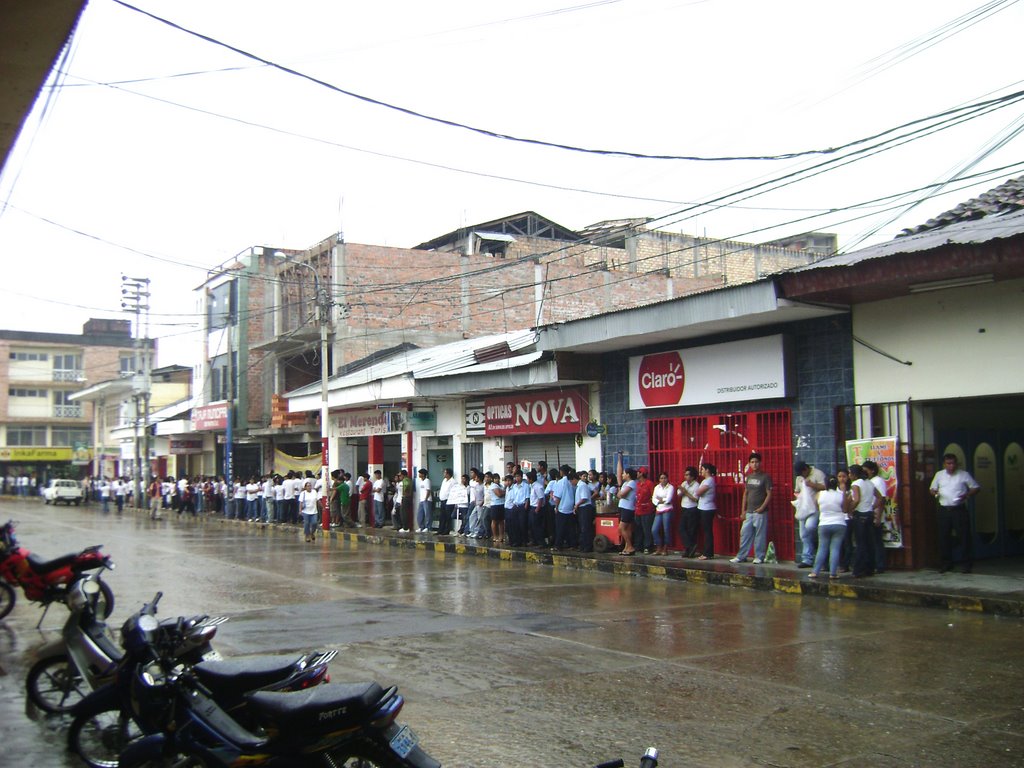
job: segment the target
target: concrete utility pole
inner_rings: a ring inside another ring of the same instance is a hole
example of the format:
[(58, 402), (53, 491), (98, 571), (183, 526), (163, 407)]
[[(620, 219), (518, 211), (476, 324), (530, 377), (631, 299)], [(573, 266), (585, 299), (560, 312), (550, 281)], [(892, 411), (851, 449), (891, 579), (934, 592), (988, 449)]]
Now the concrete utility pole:
[[(148, 488), (151, 473), (150, 460), (149, 413), (151, 386), (151, 370), (149, 332), (149, 289), (150, 279), (133, 277), (122, 274), (122, 311), (135, 313), (135, 326), (134, 353), (135, 373), (133, 380), (133, 398), (135, 405), (134, 441), (135, 445), (135, 470), (133, 480), (133, 497), (135, 506), (140, 508), (145, 506), (143, 495)], [(142, 446), (140, 459), (140, 421), (142, 429)]]
[(329, 428), (328, 383), (329, 373), (328, 355), (329, 339), (332, 328), (331, 308), (333, 303), (329, 290), (322, 285), (318, 270), (307, 262), (295, 260), (280, 251), (274, 254), (283, 257), (291, 264), (308, 269), (312, 272), (317, 306), (317, 319), (320, 335), (321, 391), (320, 425), (321, 431), (321, 470), (322, 486), (325, 496), (329, 496)]

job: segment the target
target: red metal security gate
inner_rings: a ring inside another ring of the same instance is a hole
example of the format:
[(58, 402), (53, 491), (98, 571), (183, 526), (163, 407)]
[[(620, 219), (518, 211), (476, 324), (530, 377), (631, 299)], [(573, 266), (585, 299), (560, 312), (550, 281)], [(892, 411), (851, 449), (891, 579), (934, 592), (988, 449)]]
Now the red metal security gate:
[(716, 487), (718, 513), (715, 525), (715, 547), (718, 554), (735, 554), (739, 544), (740, 508), (743, 491), (744, 470), (750, 453), (755, 450), (762, 455), (762, 469), (772, 477), (773, 491), (769, 507), (768, 535), (780, 560), (793, 560), (795, 556), (794, 538), (792, 444), (789, 410), (771, 411), (657, 419), (648, 420), (648, 445), (653, 479), (662, 471), (667, 472), (671, 482), (678, 487), (687, 466), (698, 467), (704, 461), (717, 467)]

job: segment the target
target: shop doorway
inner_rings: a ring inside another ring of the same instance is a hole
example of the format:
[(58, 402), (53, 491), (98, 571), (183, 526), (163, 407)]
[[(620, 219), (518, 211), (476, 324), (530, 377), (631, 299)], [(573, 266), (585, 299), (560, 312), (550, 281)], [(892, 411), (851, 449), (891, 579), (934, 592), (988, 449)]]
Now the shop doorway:
[[(958, 461), (981, 485), (982, 491), (970, 501), (973, 529), (975, 559), (982, 559), (1024, 555), (1024, 428), (1000, 429), (976, 428), (936, 429), (936, 466), (941, 465), (941, 456), (950, 452), (958, 457)], [(959, 545), (954, 552), (954, 558), (961, 556)]]
[[(769, 506), (768, 533), (780, 560), (792, 560), (795, 556), (794, 518), (791, 504), (793, 483), (791, 421), (790, 410), (653, 419), (648, 421), (648, 451), (653, 479), (662, 471), (667, 473), (671, 482), (678, 486), (687, 466), (699, 467), (705, 461), (717, 467), (716, 490), (718, 512), (714, 531), (716, 554), (734, 554), (739, 546), (740, 508), (744, 485), (744, 470), (750, 453), (755, 450), (762, 455), (762, 468), (772, 477), (773, 491)], [(674, 536), (678, 536), (678, 526), (673, 524)]]

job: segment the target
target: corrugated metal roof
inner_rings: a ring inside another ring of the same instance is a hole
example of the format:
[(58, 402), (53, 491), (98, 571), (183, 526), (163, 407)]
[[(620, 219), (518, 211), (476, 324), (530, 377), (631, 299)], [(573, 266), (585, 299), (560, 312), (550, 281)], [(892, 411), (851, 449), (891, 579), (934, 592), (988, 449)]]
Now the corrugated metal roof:
[[(422, 349), (406, 350), (347, 375), (331, 378), (328, 387), (333, 391), (364, 385), (371, 382), (407, 375), (417, 378), (438, 377), (477, 367), (476, 350), (506, 343), (513, 354), (536, 343), (537, 333), (533, 328), (501, 334), (483, 336)], [(320, 383), (316, 382), (286, 394), (288, 398), (306, 396), (320, 391)], [(500, 368), (508, 360), (500, 360), (483, 365), (495, 365)]]
[(902, 237), (845, 254), (841, 254), (790, 270), (794, 273), (830, 267), (846, 267), (871, 259), (927, 251), (946, 245), (978, 244), (1012, 237), (1024, 234), (1024, 209), (957, 223), (941, 228)]

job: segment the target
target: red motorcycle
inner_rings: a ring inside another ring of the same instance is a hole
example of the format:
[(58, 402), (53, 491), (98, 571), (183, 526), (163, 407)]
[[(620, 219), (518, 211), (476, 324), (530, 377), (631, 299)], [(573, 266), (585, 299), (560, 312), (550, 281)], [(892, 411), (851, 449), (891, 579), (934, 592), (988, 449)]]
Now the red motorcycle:
[[(38, 626), (42, 623), (48, 609), (53, 602), (63, 602), (71, 585), (82, 577), (86, 572), (98, 569), (113, 569), (114, 565), (109, 556), (103, 554), (100, 550), (102, 545), (91, 546), (77, 553), (72, 553), (47, 561), (19, 546), (14, 532), (15, 522), (9, 521), (0, 528), (0, 619), (4, 618), (14, 607), (16, 596), (14, 587), (21, 586), (27, 599), (41, 603), (45, 609)], [(114, 595), (109, 586), (96, 576), (99, 587), (97, 611), (106, 619), (114, 608)]]

